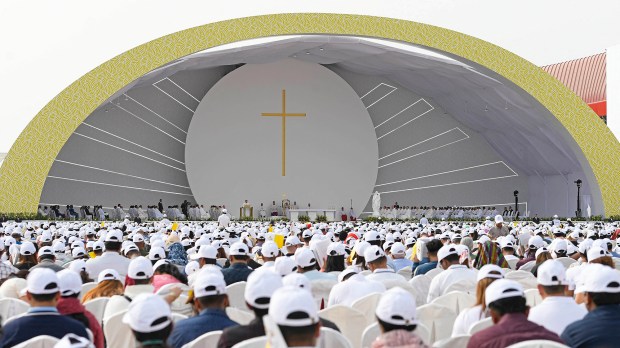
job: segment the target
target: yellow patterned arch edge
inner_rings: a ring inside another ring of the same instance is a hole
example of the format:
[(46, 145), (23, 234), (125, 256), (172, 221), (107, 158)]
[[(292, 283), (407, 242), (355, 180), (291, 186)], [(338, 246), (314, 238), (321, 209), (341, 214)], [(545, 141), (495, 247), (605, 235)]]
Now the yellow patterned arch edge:
[(581, 149), (591, 168), (600, 188), (606, 216), (620, 214), (620, 144), (586, 104), (559, 82), (536, 66), (514, 54), (487, 42), (455, 31), (410, 21), (368, 16), (336, 14), (275, 14), (222, 21), (188, 29), (159, 38), (134, 48), (100, 65), (70, 85), (45, 106), (28, 125), (12, 147), (0, 170), (0, 212), (36, 212), (45, 181), (54, 160), (67, 140), (84, 119), (118, 90), (150, 71), (182, 57), (214, 46), (261, 37), (295, 34), (319, 34), (350, 35), (383, 38), (416, 44), (443, 51), (470, 60), (503, 76), (530, 94), (549, 110), (566, 129)]

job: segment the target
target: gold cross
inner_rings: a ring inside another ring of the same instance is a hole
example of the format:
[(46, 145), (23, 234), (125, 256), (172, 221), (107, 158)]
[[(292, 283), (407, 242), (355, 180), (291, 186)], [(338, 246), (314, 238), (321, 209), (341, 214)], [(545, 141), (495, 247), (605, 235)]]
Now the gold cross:
[(282, 93), (282, 113), (261, 113), (261, 116), (271, 116), (282, 117), (282, 176), (285, 176), (286, 170), (285, 164), (286, 158), (286, 117), (304, 117), (307, 115), (304, 113), (286, 113), (286, 92), (283, 88)]

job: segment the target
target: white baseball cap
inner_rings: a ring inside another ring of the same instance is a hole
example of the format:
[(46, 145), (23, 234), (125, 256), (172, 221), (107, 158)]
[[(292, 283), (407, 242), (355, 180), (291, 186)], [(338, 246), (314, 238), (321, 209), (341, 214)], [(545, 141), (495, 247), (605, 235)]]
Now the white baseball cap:
[(230, 249), (229, 254), (235, 256), (248, 256), (249, 252), (249, 248), (248, 247), (245, 243), (240, 242), (236, 242), (231, 245)]
[(26, 289), (29, 293), (37, 295), (51, 294), (56, 293), (60, 291), (58, 278), (55, 272), (48, 268), (34, 268), (29, 274), (27, 278), (27, 285)]
[(568, 285), (566, 277), (566, 270), (562, 263), (554, 259), (543, 262), (538, 268), (537, 273), (537, 280), (538, 284), (545, 286)]
[(103, 242), (99, 241), (95, 241), (97, 242), (94, 242), (92, 247), (94, 252), (95, 251), (101, 250), (101, 251), (105, 250), (105, 246)]
[(198, 273), (198, 274), (194, 282), (194, 296), (197, 298), (208, 296), (212, 296), (226, 294), (226, 284), (222, 274), (208, 271), (204, 272), (202, 271)]
[(137, 233), (133, 235), (132, 240), (134, 243), (143, 242), (145, 240), (143, 235), (139, 233)]
[(343, 282), (348, 275), (351, 274), (356, 274), (358, 273), (354, 268), (350, 267), (349, 268), (345, 268), (343, 271), (342, 270), (338, 276), (338, 280), (339, 282)]
[(309, 278), (304, 275), (300, 273), (292, 273), (282, 278), (282, 282), (284, 286), (292, 286), (300, 288), (309, 291), (311, 291), (311, 284)]
[(501, 279), (504, 278), (504, 271), (502, 268), (497, 265), (493, 264), (489, 264), (482, 266), (479, 270), (477, 274), (477, 282), (485, 278)]
[(120, 275), (119, 274), (116, 270), (112, 269), (104, 269), (104, 270), (100, 272), (97, 279), (97, 283), (108, 280), (116, 280), (121, 281)]
[(47, 255), (54, 255), (54, 253), (52, 247), (48, 246), (43, 246), (45, 247), (42, 247), (38, 250), (37, 255), (39, 257)]
[(165, 259), (166, 257), (165, 251), (163, 247), (152, 247), (149, 252), (148, 257), (149, 260), (153, 261), (158, 260)]
[(588, 262), (592, 262), (592, 261), (602, 257), (609, 256), (610, 256), (610, 253), (606, 250), (600, 247), (592, 246), (587, 252), (587, 256)]
[(297, 271), (298, 267), (293, 257), (281, 256), (283, 257), (279, 257), (275, 260), (274, 267), (275, 269), (282, 277)]
[(70, 262), (68, 268), (69, 269), (79, 274), (80, 272), (85, 271), (86, 271), (86, 261), (83, 259), (78, 259)]
[(556, 252), (562, 251), (565, 252), (568, 250), (568, 244), (566, 240), (562, 239), (558, 239), (553, 246), (554, 246), (553, 251)]
[(620, 271), (609, 267), (604, 266), (599, 268), (596, 272), (588, 272), (585, 276), (585, 280), (583, 288), (583, 291), (591, 293), (620, 293)]
[(269, 314), (278, 325), (296, 327), (300, 327), (313, 325), (319, 322), (319, 318), (316, 303), (313, 298), (311, 293), (296, 287), (290, 286), (278, 288), (271, 297), (279, 299), (270, 304), (269, 310)]
[(244, 296), (246, 302), (254, 308), (265, 309), (269, 308), (269, 304), (274, 292), (279, 288), (283, 286), (282, 277), (274, 271), (270, 269), (262, 269), (262, 267), (257, 271), (250, 273), (247, 279)]
[(500, 241), (500, 246), (502, 249), (507, 248), (513, 248), (514, 250), (514, 245), (513, 241), (508, 238), (502, 238), (501, 243)]
[(77, 247), (72, 250), (72, 257), (77, 258), (82, 257), (86, 255), (88, 255), (87, 254), (86, 250), (82, 247)]
[(122, 231), (118, 230), (112, 230), (107, 233), (104, 240), (106, 242), (122, 242), (123, 240), (123, 235)]
[(298, 266), (302, 268), (308, 267), (316, 265), (317, 261), (315, 255), (311, 249), (307, 248), (299, 248), (295, 254), (295, 261)]
[(69, 269), (65, 269), (56, 273), (59, 281), (59, 285), (61, 296), (69, 296), (79, 294), (81, 291), (82, 284), (82, 280), (79, 274)]
[(537, 249), (535, 253), (535, 258), (538, 258), (539, 255), (543, 253), (549, 253), (549, 250), (545, 247), (541, 247)]
[(492, 283), (488, 286), (485, 292), (485, 302), (486, 306), (495, 301), (506, 298), (515, 297), (524, 297), (524, 291), (522, 286), (517, 282), (512, 280), (504, 279), (498, 279)]
[(396, 242), (392, 245), (391, 250), (391, 254), (396, 255), (403, 255), (406, 253), (406, 249), (403, 243), (399, 242)]
[(191, 261), (189, 262), (188, 262), (184, 269), (186, 274), (189, 276), (200, 270), (200, 266), (198, 262), (196, 261)]
[(290, 246), (302, 244), (298, 237), (296, 236), (288, 236), (286, 239), (284, 246)]
[(380, 320), (389, 324), (403, 326), (407, 326), (414, 325), (418, 323), (416, 316), (417, 311), (415, 298), (407, 291), (399, 287), (393, 287), (382, 295), (377, 305), (375, 313)]
[(344, 256), (346, 253), (345, 247), (343, 243), (337, 242), (334, 242), (330, 243), (327, 249), (327, 255), (330, 256)]
[(369, 263), (387, 255), (385, 253), (379, 246), (373, 245), (369, 247), (364, 251), (364, 258), (366, 263)]
[(153, 271), (152, 264), (150, 260), (143, 256), (140, 256), (135, 258), (129, 263), (128, 270), (127, 274), (129, 278), (134, 279), (150, 279), (153, 275)]
[(498, 223), (503, 223), (504, 221), (502, 215), (496, 215), (494, 220), (495, 220), (496, 225)]
[(128, 324), (135, 332), (147, 333), (159, 331), (169, 326), (172, 322), (172, 316), (170, 307), (161, 296), (154, 294), (141, 294), (134, 298), (129, 307), (127, 312), (123, 317), (123, 323)]
[(277, 257), (279, 254), (279, 249), (276, 243), (271, 241), (267, 241), (262, 245), (261, 250), (261, 252), (262, 256), (267, 257)]
[(197, 252), (189, 257), (191, 258), (189, 259), (196, 260), (197, 260), (201, 258), (210, 259), (217, 259), (217, 249), (210, 245), (201, 245)]
[(24, 241), (21, 245), (19, 251), (20, 255), (26, 256), (29, 255), (33, 255), (36, 253), (36, 249), (33, 243), (28, 241)]
[(458, 255), (458, 252), (455, 245), (444, 245), (437, 251), (438, 262), (440, 262), (445, 258), (451, 255)]
[(367, 241), (377, 241), (381, 240), (379, 233), (375, 230), (371, 230), (364, 235), (364, 240)]
[(537, 249), (543, 247), (545, 244), (543, 240), (540, 236), (536, 235), (537, 236), (532, 236), (528, 241), (528, 247), (531, 249)]

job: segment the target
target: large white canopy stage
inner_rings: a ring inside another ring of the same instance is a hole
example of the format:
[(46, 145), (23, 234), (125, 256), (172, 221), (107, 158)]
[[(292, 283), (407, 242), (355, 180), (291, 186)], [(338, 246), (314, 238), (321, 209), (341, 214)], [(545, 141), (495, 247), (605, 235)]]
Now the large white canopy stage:
[[(206, 205), (217, 204), (237, 209), (246, 198), (255, 206), (282, 200), (283, 193), (302, 208), (311, 202), (313, 207), (348, 209), (352, 199), (355, 212), (369, 212), (371, 193), (378, 190), (385, 205), (418, 206), (502, 206), (514, 204), (513, 191), (519, 190), (520, 211), (543, 216), (575, 214), (576, 179), (584, 180), (581, 190), (584, 200), (582, 210), (589, 204), (594, 215), (602, 212), (601, 194), (581, 150), (553, 115), (526, 92), (492, 71), (456, 57), (407, 44), (360, 37), (303, 35), (265, 38), (212, 48), (170, 63), (134, 81), (93, 112), (71, 136), (56, 159), (47, 178), (41, 197), (42, 204), (100, 204), (108, 208), (116, 204), (153, 204), (162, 198), (166, 206), (186, 200)], [(297, 114), (281, 117), (282, 112)]]

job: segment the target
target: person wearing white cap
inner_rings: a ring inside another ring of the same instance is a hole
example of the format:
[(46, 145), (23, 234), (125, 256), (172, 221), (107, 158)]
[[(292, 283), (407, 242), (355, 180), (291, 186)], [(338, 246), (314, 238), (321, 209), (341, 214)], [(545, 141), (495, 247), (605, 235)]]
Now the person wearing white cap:
[(488, 264), (481, 267), (477, 274), (476, 297), (476, 301), (473, 307), (463, 309), (459, 314), (455, 320), (452, 332), (452, 336), (467, 334), (472, 325), (483, 319), (487, 316), (487, 309), (485, 301), (485, 292), (487, 287), (496, 280), (504, 278), (504, 270), (496, 264)]
[(519, 258), (515, 254), (516, 250), (515, 249), (515, 245), (512, 239), (507, 237), (501, 240), (500, 245), (504, 259), (508, 262), (512, 260), (518, 260)]
[(489, 231), (489, 237), (493, 240), (494, 240), (501, 236), (506, 236), (509, 234), (509, 230), (507, 226), (504, 225), (504, 221), (502, 215), (496, 215), (495, 218), (495, 226), (492, 227)]
[(406, 249), (403, 243), (399, 242), (395, 242), (391, 247), (390, 252), (390, 256), (392, 257), (394, 265), (394, 271), (398, 271), (403, 268), (408, 267), (412, 267), (414, 262), (406, 258)]
[(229, 306), (229, 301), (226, 291), (226, 283), (219, 269), (212, 266), (208, 266), (198, 272), (199, 274), (194, 283), (193, 290), (194, 297), (193, 302), (198, 315), (178, 322), (171, 335), (169, 341), (170, 345), (174, 348), (179, 348), (192, 341), (202, 335), (209, 332), (221, 330), (238, 324), (230, 319), (225, 312), (225, 308)]
[(543, 299), (541, 303), (531, 309), (529, 313), (528, 319), (533, 322), (543, 326), (549, 330), (561, 335), (565, 328), (573, 322), (581, 319), (587, 314), (587, 310), (582, 306), (578, 305), (572, 297), (566, 296), (568, 282), (566, 278), (566, 270), (562, 263), (556, 260), (547, 260), (539, 267), (537, 276), (538, 288), (540, 294)]
[(283, 277), (298, 270), (298, 267), (293, 257), (283, 256), (277, 258), (274, 263), (274, 267), (275, 271)]
[(152, 283), (154, 271), (150, 260), (143, 256), (139, 256), (131, 260), (128, 270), (128, 278), (132, 279), (134, 285), (127, 285), (122, 294), (111, 296), (105, 309), (103, 318), (105, 319), (110, 317), (127, 309), (131, 301), (139, 295), (144, 293), (149, 294), (154, 293), (154, 287)]
[(96, 317), (84, 307), (79, 298), (82, 285), (81, 276), (72, 270), (66, 269), (57, 273), (59, 281), (59, 285), (61, 296), (57, 304), (57, 308), (60, 314), (71, 317), (85, 325), (93, 334), (93, 339), (96, 348), (105, 348), (104, 335), (100, 324)]
[(518, 261), (516, 265), (516, 269), (518, 269), (525, 264), (531, 261), (535, 261), (536, 257), (535, 255), (537, 250), (545, 246), (545, 243), (541, 236), (536, 235), (529, 238), (527, 245), (526, 253), (524, 258)]
[(132, 302), (122, 320), (125, 324), (129, 325), (139, 347), (168, 348), (167, 341), (170, 336), (174, 326), (172, 318), (172, 314), (169, 305), (160, 296), (153, 294), (141, 294)]
[(273, 294), (276, 290), (283, 286), (282, 277), (271, 268), (261, 268), (249, 275), (246, 286), (244, 296), (247, 307), (254, 312), (254, 319), (246, 325), (235, 326), (224, 329), (218, 343), (218, 348), (229, 348), (245, 340), (266, 335), (263, 323), (263, 317), (267, 314)]
[(250, 258), (249, 255), (249, 249), (247, 245), (241, 242), (237, 242), (232, 244), (229, 251), (230, 267), (223, 269), (222, 272), (227, 286), (242, 281), (246, 281), (249, 275), (253, 270), (249, 267), (247, 263)]
[(321, 325), (316, 304), (310, 292), (304, 290), (293, 286), (285, 286), (275, 291), (272, 297), (277, 300), (270, 304), (268, 313), (275, 323), (277, 324), (288, 347), (315, 347), (319, 338)]
[(418, 323), (416, 316), (416, 302), (414, 297), (407, 291), (399, 287), (395, 287), (384, 293), (378, 303), (375, 313), (379, 326), (381, 334), (372, 344), (372, 348), (402, 347), (415, 348), (424, 348), (428, 347), (420, 337), (414, 333)]
[(230, 224), (231, 220), (231, 218), (228, 214), (226, 209), (222, 209), (222, 212), (217, 221), (218, 221), (219, 227), (224, 228), (228, 228)]
[(30, 307), (27, 313), (7, 323), (3, 328), (3, 334), (0, 340), (0, 347), (9, 348), (35, 337), (43, 335), (48, 335), (59, 339), (67, 334), (72, 333), (85, 338), (89, 337), (87, 332), (83, 324), (65, 316), (61, 316), (56, 308), (57, 303), (60, 297), (59, 279), (56, 273), (50, 269), (44, 268), (33, 270), (28, 276), (27, 281), (26, 294)]
[(395, 273), (393, 269), (387, 267), (387, 257), (384, 251), (378, 245), (372, 245), (365, 250), (364, 257), (366, 263), (368, 267), (372, 272), (371, 274), (367, 275), (368, 280), (380, 282), (384, 284), (386, 288), (390, 288), (400, 283), (406, 283), (406, 279), (402, 275)]
[(560, 337), (571, 347), (583, 348), (588, 347), (617, 347), (620, 340), (620, 331), (617, 326), (620, 321), (620, 272), (610, 267), (599, 267), (596, 272), (588, 272), (585, 276), (583, 287), (585, 294), (585, 302), (588, 313), (580, 320), (575, 321), (566, 328)]
[(28, 241), (24, 241), (19, 247), (19, 258), (18, 262), (14, 265), (16, 269), (23, 270), (28, 270), (33, 267), (37, 265), (36, 248), (32, 242)]
[(274, 267), (276, 258), (280, 255), (280, 251), (276, 243), (272, 241), (267, 241), (262, 244), (260, 251), (261, 256), (263, 261), (262, 267)]
[[(437, 253), (443, 245), (438, 239), (433, 239), (425, 243), (421, 241), (418, 242), (418, 249), (422, 248), (426, 250), (428, 258), (428, 262), (423, 263), (416, 267), (415, 267), (414, 276), (423, 275), (432, 270), (438, 267)], [(415, 266), (415, 261), (413, 265)]]
[(82, 299), (84, 303), (90, 300), (95, 299), (101, 297), (111, 297), (115, 295), (121, 295), (123, 292), (123, 285), (120, 279), (120, 275), (113, 269), (105, 269), (100, 273), (96, 279), (97, 285), (83, 295)]
[(52, 247), (48, 246), (44, 246), (38, 250), (37, 255), (38, 264), (30, 269), (31, 270), (38, 268), (48, 268), (56, 272), (62, 271), (65, 268), (55, 263), (56, 259)]
[(111, 230), (106, 235), (104, 239), (105, 251), (101, 256), (91, 259), (86, 262), (86, 269), (90, 277), (94, 279), (105, 269), (114, 269), (120, 276), (120, 280), (124, 283), (125, 278), (129, 266), (130, 260), (120, 255), (120, 250), (122, 246), (123, 238), (123, 232), (119, 230)]
[(318, 262), (314, 253), (311, 249), (307, 248), (302, 248), (297, 251), (295, 257), (295, 261), (298, 267), (298, 272), (303, 274), (305, 276), (311, 281), (322, 280), (331, 280), (336, 281), (336, 277), (332, 274), (321, 272), (317, 269), (318, 267)]
[(494, 325), (476, 333), (471, 337), (467, 347), (472, 348), (484, 347), (487, 348), (503, 348), (511, 345), (517, 343), (530, 340), (548, 340), (563, 343), (561, 339), (554, 333), (539, 325), (527, 320), (529, 308), (526, 304), (526, 300), (523, 288), (518, 282), (506, 279), (498, 279), (488, 286), (485, 292), (485, 302), (488, 308)]
[(461, 282), (476, 283), (476, 273), (471, 269), (464, 265), (460, 265), (460, 259), (458, 251), (455, 245), (444, 245), (437, 253), (438, 261), (443, 270), (432, 279), (427, 297), (427, 302), (429, 303), (436, 298), (445, 294), (445, 291), (453, 284)]

